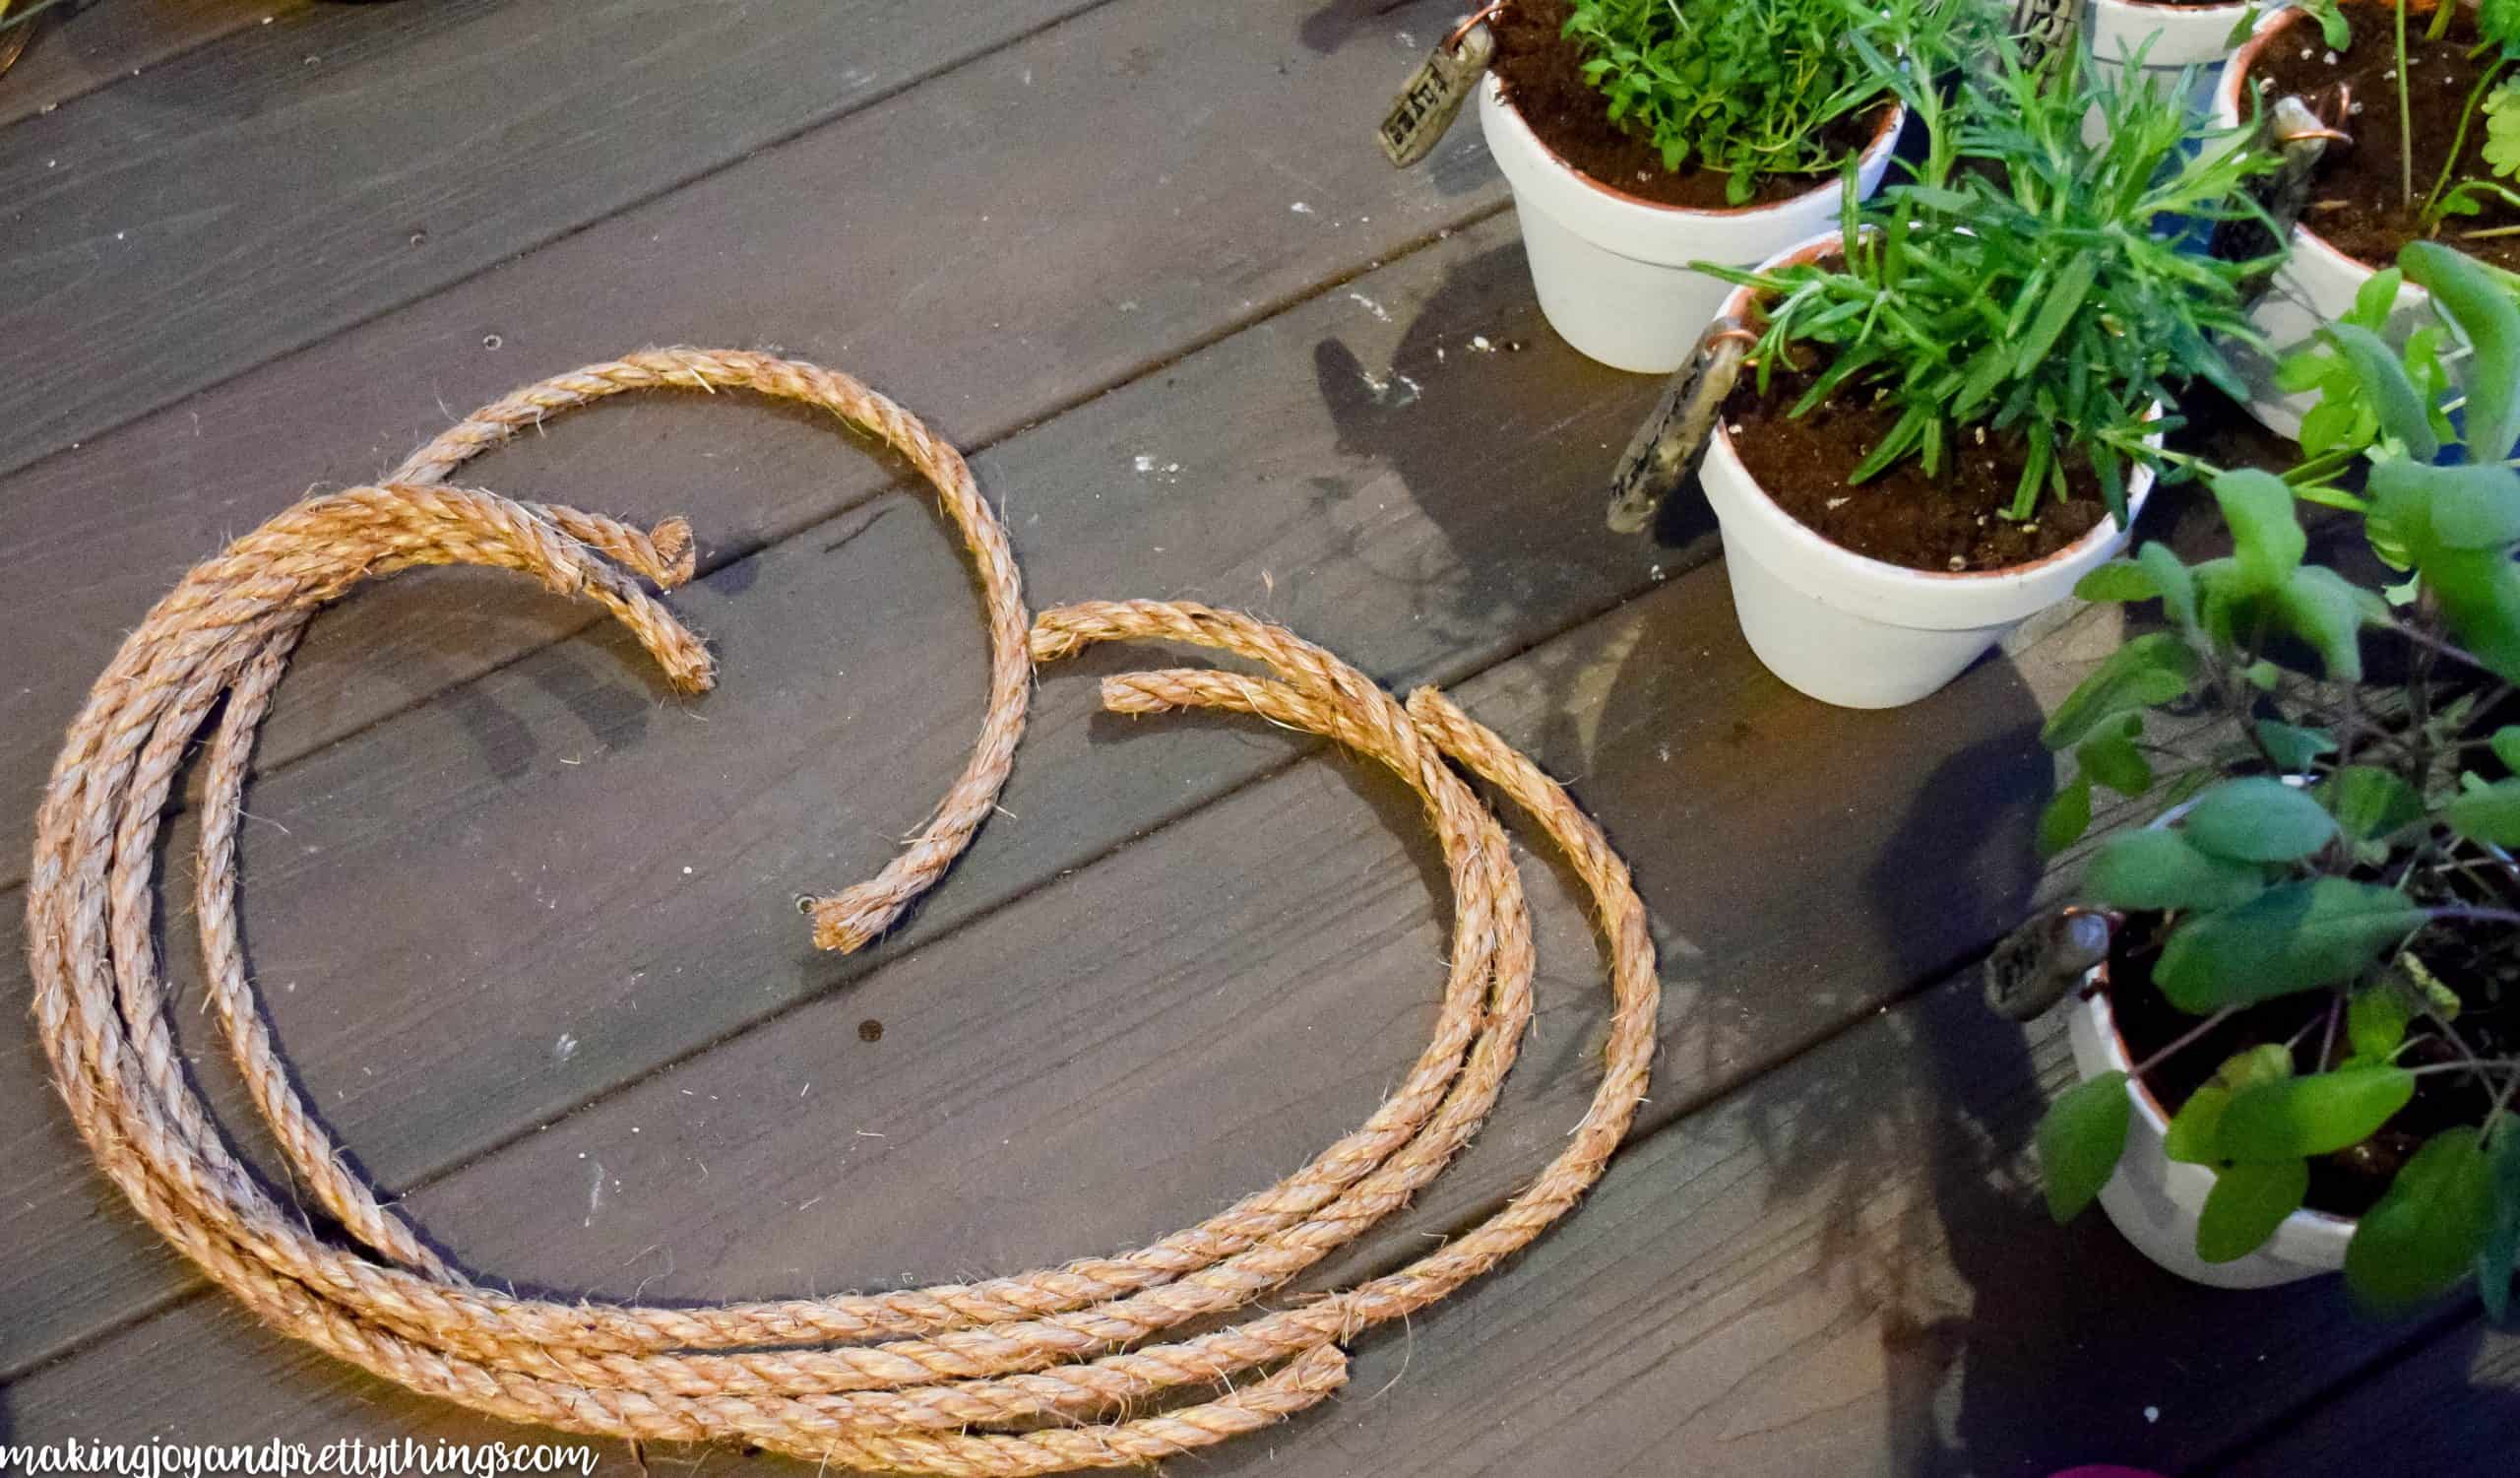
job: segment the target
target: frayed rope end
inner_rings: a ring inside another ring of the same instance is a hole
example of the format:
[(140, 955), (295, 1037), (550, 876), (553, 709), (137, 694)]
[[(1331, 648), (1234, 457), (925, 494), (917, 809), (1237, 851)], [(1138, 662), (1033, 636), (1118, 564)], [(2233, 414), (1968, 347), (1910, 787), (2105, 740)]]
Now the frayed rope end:
[(645, 572), (662, 589), (670, 590), (685, 584), (692, 579), (696, 571), (696, 544), (690, 522), (679, 516), (672, 516), (657, 524), (649, 536), (656, 555), (656, 565)]

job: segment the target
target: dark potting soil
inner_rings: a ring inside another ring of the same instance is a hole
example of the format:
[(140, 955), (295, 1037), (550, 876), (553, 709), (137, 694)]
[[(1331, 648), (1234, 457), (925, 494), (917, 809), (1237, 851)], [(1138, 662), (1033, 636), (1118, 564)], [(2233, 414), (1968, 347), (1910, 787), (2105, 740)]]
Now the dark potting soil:
[[(1583, 54), (1560, 34), (1570, 10), (1566, 0), (1515, 0), (1489, 23), (1496, 36), (1495, 69), (1506, 96), (1544, 144), (1560, 159), (1593, 179), (1627, 194), (1659, 204), (1710, 210), (1732, 208), (1726, 196), (1728, 175), (1687, 166), (1674, 173), (1664, 168), (1660, 152), (1647, 141), (1607, 118), (1607, 98), (1582, 76)], [(1750, 205), (1774, 204), (1834, 181), (1833, 172), (1764, 176), (1756, 181)], [(1859, 152), (1870, 142), (1879, 120), (1877, 115), (1837, 120), (1825, 136), (1846, 155)]]
[[(2364, 1143), (2311, 1161), (2307, 1205), (2339, 1215), (2360, 1216), (2377, 1201), (2399, 1169), (2427, 1138), (2447, 1128), (2480, 1124), (2490, 1100), (2465, 1073), (2421, 1075), (2413, 1101)], [(2271, 1000), (2236, 1013), (2146, 1074), (2145, 1084), (2166, 1113), (2174, 1114), (2232, 1055), (2268, 1043), (2292, 1043), (2296, 1072), (2318, 1071), (2331, 994), (2316, 992)], [(2200, 1023), (2200, 1018), (2182, 1013), (2152, 987), (2151, 978), (2167, 931), (2161, 915), (2139, 916), (2117, 932), (2110, 957), (2109, 993), (2113, 1014), (2132, 1060), (2139, 1064)], [(2497, 1003), (2459, 964), (2445, 964), (2443, 977), (2468, 1002), (2454, 1024), (2469, 1047), (2484, 1059), (2507, 1056), (2520, 1044), (2520, 996), (2505, 994)], [(2412, 1027), (2398, 1063), (2416, 1067), (2459, 1060), (2456, 1051), (2426, 1022)], [(2444, 961), (2459, 960), (2460, 940), (2441, 925), (2428, 937), (2443, 936)], [(2340, 1025), (2333, 1054), (2339, 1061), (2348, 1052)], [(2478, 936), (2478, 948), (2489, 948), (2489, 935)]]
[[(2294, 22), (2263, 53), (2251, 81), (2272, 95), (2299, 94), (2316, 105), (2322, 92), (2344, 83), (2361, 110), (2342, 120), (2353, 146), (2331, 145), (2317, 172), (2303, 223), (2341, 250), (2372, 266), (2392, 264), (2401, 245), (2420, 236), (2416, 210), (2405, 204), (2394, 39), (2395, 8), (2372, 0), (2352, 0), (2341, 7), (2352, 31), (2352, 46), (2332, 53), (2310, 19)], [(2423, 39), (2434, 8), (2422, 4), (2408, 13), (2414, 190), (2419, 205), (2439, 174), (2467, 98), (2483, 68), (2466, 54), (2478, 42), (2471, 12), (2462, 7), (2439, 41)], [(2520, 237), (2472, 237), (2468, 232), (2520, 224), (2520, 211), (2489, 199), (2479, 216), (2445, 218), (2437, 238), (2498, 266), (2520, 269)], [(2483, 156), (2487, 122), (2481, 115), (2472, 121), (2453, 178), (2494, 178)]]
[(1779, 369), (1764, 397), (1747, 370), (1723, 411), (1736, 453), (1769, 496), (1796, 519), (1842, 547), (1883, 561), (1933, 572), (1995, 570), (2031, 561), (2069, 546), (2110, 515), (2096, 476), (2076, 458), (2068, 458), (2068, 499), (2045, 495), (2032, 519), (2015, 522), (2000, 516), (2012, 503), (2028, 452), (2019, 437), (1964, 431), (1946, 451), (1939, 476), (1928, 477), (1917, 459), (1907, 458), (1860, 485), (1848, 485), (1847, 478), (1891, 430), (1898, 416), (1885, 402), (1831, 400), (1796, 418), (1787, 415), (1812, 382), (1807, 373)]

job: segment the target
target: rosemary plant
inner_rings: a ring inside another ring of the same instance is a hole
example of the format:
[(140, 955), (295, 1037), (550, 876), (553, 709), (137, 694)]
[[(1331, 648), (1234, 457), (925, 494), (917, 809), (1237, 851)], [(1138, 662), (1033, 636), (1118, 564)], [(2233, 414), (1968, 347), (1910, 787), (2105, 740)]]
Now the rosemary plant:
[[(2165, 411), (2191, 375), (2245, 396), (2214, 340), (2257, 343), (2241, 311), (2240, 281), (2268, 264), (2222, 262), (2196, 253), (2187, 234), (2202, 225), (2259, 212), (2239, 188), (2273, 161), (2196, 123), (2186, 113), (2187, 78), (2163, 89), (2134, 65), (2118, 83), (2096, 77), (2071, 46), (2027, 69), (2001, 46), (1950, 93), (1913, 80), (1857, 34), (1850, 41), (1896, 85), (1928, 132), (1928, 152), (1912, 179), (1889, 186), (1868, 206), (1847, 193), (1842, 260), (1756, 273), (1698, 263), (1698, 270), (1760, 289), (1768, 316), (1755, 352), (1763, 388), (1775, 365), (1801, 357), (1826, 364), (1793, 413), (1799, 416), (1834, 395), (1878, 394), (1899, 407), (1899, 419), (1852, 476), (1859, 483), (1908, 456), (1936, 474), (1965, 426), (2019, 433), (2028, 456), (2008, 516), (2030, 518), (2047, 489), (2063, 494), (2068, 460), (2084, 459), (2121, 519), (2129, 466), (2160, 464), (2151, 438), (2177, 423)], [(2086, 143), (2083, 119), (2097, 107), (2105, 125)]]
[(1859, 25), (1892, 54), (1932, 46), (1972, 0), (1892, 0), (1851, 11), (1846, 0), (1574, 0), (1563, 33), (1585, 55), (1584, 73), (1606, 97), (1608, 115), (1652, 142), (1670, 171), (1694, 165), (1727, 176), (1727, 197), (1735, 206), (1749, 200), (1761, 175), (1828, 174), (1837, 168), (1845, 152), (1831, 143), (1834, 125), (1894, 101), (1894, 81), (1846, 43), (1850, 24)]

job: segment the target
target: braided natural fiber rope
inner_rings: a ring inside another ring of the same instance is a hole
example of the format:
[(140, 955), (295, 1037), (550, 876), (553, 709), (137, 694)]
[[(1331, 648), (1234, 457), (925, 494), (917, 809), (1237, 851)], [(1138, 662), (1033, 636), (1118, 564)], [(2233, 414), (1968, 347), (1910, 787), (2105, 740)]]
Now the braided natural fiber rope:
[[(318, 497), (283, 514), (187, 577), (126, 641), (72, 729), (41, 810), (29, 908), (37, 1023), (69, 1111), (101, 1165), (147, 1219), (267, 1322), (381, 1376), (499, 1417), (628, 1439), (741, 1442), (836, 1464), (958, 1475), (1025, 1474), (1142, 1462), (1213, 1444), (1317, 1402), (1345, 1382), (1343, 1339), (1438, 1299), (1528, 1243), (1596, 1181), (1645, 1090), (1658, 993), (1642, 906), (1602, 834), (1537, 767), (1429, 689), (1401, 706), (1355, 670), (1275, 626), (1186, 604), (1091, 604), (1048, 611), (1031, 631), (1031, 656), (1044, 663), (1097, 641), (1151, 637), (1220, 648), (1266, 665), (1273, 678), (1198, 670), (1107, 678), (1103, 702), (1119, 713), (1209, 706), (1321, 734), (1384, 763), (1419, 792), (1444, 851), (1456, 908), (1451, 971), (1432, 1039), (1404, 1082), (1364, 1125), (1281, 1183), (1142, 1251), (976, 1284), (709, 1308), (574, 1305), (523, 1299), (467, 1281), (352, 1177), (288, 1081), (253, 1002), (236, 937), (234, 850), (246, 757), (294, 639), (313, 609), (366, 575), (453, 560), (519, 569), (606, 606), (686, 690), (707, 685), (710, 660), (695, 639), (598, 553), (667, 585), (688, 571), (688, 532), (673, 522), (647, 536), (603, 518), (420, 482)], [(1400, 1207), (1467, 1142), (1494, 1100), (1531, 1013), (1529, 923), (1502, 830), (1446, 761), (1459, 761), (1527, 808), (1575, 863), (1610, 939), (1612, 1010), (1604, 1082), (1566, 1146), (1535, 1183), (1479, 1227), (1406, 1268), (1342, 1292), (1166, 1344), (1142, 1340), (1249, 1306)], [(356, 1247), (316, 1235), (234, 1156), (191, 1087), (172, 1040), (152, 942), (154, 850), (163, 806), (187, 744), (223, 693), (227, 701), (207, 754), (196, 899), (213, 1003), (232, 1056), (294, 1173)], [(568, 403), (680, 370), (679, 356), (643, 356), (513, 397), (441, 439), (475, 448), (525, 420), (540, 395)], [(1135, 1417), (1126, 1408), (1266, 1368), (1270, 1374), (1224, 1394)], [(763, 361), (710, 355), (703, 376), (760, 376)], [(435, 476), (452, 464), (433, 446), (405, 470)]]
[[(991, 655), (987, 707), (982, 729), (968, 765), (910, 846), (875, 877), (811, 902), (815, 943), (825, 949), (850, 953), (880, 935), (915, 898), (938, 880), (995, 807), (1026, 721), (1031, 679), (1024, 649), (1027, 618), (1018, 572), (1006, 535), (980, 495), (962, 456), (902, 408), (846, 374), (807, 362), (749, 352), (680, 348), (641, 352), (615, 361), (593, 364), (515, 391), (441, 433), (407, 459), (388, 481), (399, 483), (443, 482), (462, 463), (563, 411), (629, 390), (736, 388), (820, 407), (883, 439), (929, 481), (969, 547), (985, 596)], [(602, 521), (563, 509), (537, 509), (566, 534), (600, 546)], [(676, 567), (688, 578), (688, 556)]]

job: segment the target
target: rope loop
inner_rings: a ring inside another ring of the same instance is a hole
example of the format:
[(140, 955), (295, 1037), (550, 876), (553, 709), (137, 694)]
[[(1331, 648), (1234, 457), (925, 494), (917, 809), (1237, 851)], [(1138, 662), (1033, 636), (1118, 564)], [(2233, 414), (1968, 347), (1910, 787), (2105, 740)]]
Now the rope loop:
[[(888, 401), (828, 369), (751, 354), (661, 350), (522, 389), (449, 429), (383, 483), (300, 502), (189, 573), (125, 641), (69, 731), (41, 808), (28, 904), (36, 1023), (59, 1089), (99, 1166), (150, 1223), (265, 1322), (371, 1373), (498, 1418), (628, 1440), (744, 1444), (845, 1466), (979, 1478), (1139, 1464), (1211, 1446), (1318, 1403), (1347, 1382), (1346, 1342), (1443, 1297), (1529, 1243), (1596, 1182), (1645, 1095), (1659, 993), (1643, 908), (1609, 843), (1552, 780), (1431, 688), (1402, 703), (1329, 652), (1250, 616), (1178, 602), (1089, 603), (1052, 610), (1026, 628), (1011, 554), (958, 456)], [(600, 516), (446, 483), (461, 462), (554, 411), (630, 388), (738, 386), (823, 405), (885, 437), (928, 475), (971, 546), (988, 593), (993, 698), (980, 746), (925, 835), (872, 882), (801, 902), (828, 946), (862, 945), (944, 869), (994, 802), (1022, 727), (1031, 667), (1107, 640), (1160, 640), (1219, 649), (1263, 671), (1160, 670), (1107, 678), (1102, 700), (1115, 713), (1227, 710), (1325, 737), (1386, 766), (1417, 792), (1442, 848), (1455, 911), (1448, 972), (1429, 1040), (1406, 1076), (1364, 1123), (1283, 1180), (1150, 1247), (1007, 1277), (909, 1290), (693, 1308), (525, 1299), (462, 1271), (355, 1175), (285, 1070), (249, 983), (237, 922), (236, 844), (249, 752), (296, 640), (314, 610), (367, 577), (451, 561), (513, 569), (610, 611), (684, 691), (711, 684), (710, 654), (633, 576), (670, 588), (694, 569), (689, 526), (673, 519), (645, 532)], [(1406, 1204), (1470, 1141), (1493, 1105), (1532, 1016), (1533, 946), (1526, 905), (1502, 827), (1464, 780), (1465, 769), (1522, 806), (1574, 863), (1608, 941), (1612, 1005), (1602, 1085), (1558, 1156), (1487, 1220), (1403, 1268), (1294, 1307), (1253, 1308)], [(320, 1235), (238, 1158), (194, 1087), (167, 1022), (170, 995), (155, 957), (155, 841), (186, 750), (211, 716), (194, 891), (209, 999), (225, 1046), (296, 1182), (341, 1230)]]

